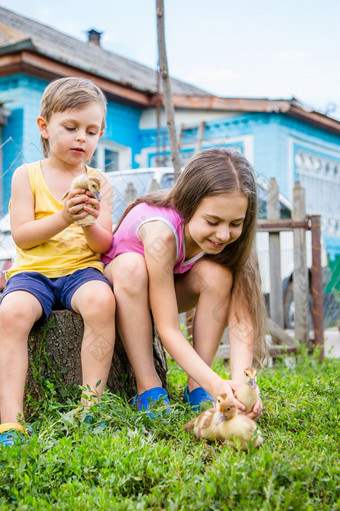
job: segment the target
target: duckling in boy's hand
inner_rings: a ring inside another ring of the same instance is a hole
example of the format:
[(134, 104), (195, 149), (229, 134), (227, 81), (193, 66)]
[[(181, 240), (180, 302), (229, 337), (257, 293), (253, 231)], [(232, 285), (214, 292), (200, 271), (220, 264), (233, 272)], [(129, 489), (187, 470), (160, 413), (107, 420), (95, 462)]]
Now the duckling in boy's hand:
[(245, 414), (247, 414), (251, 412), (255, 403), (259, 397), (260, 394), (258, 385), (257, 384), (257, 374), (255, 369), (251, 367), (244, 370), (244, 382), (235, 393), (235, 397), (242, 403), (246, 406)]
[[(76, 177), (73, 181), (71, 185), (71, 189), (76, 189), (78, 188), (88, 190), (93, 193), (94, 197), (99, 201), (101, 199), (100, 192), (100, 188), (101, 184), (97, 170), (93, 169), (88, 171), (88, 173)], [(82, 226), (87, 226), (95, 224), (95, 219), (93, 215), (89, 214), (87, 216), (81, 219), (76, 221), (75, 223)], [(70, 190), (66, 192), (62, 198), (63, 201), (67, 196)]]
[(263, 442), (260, 432), (255, 430), (257, 427), (255, 422), (245, 415), (237, 415), (237, 411), (236, 406), (232, 403), (227, 395), (224, 394), (217, 397), (216, 408), (211, 408), (203, 412), (197, 417), (188, 422), (184, 427), (185, 431), (190, 431), (193, 427), (193, 432), (197, 438), (210, 438), (229, 442), (231, 446), (237, 448), (237, 439), (242, 449), (247, 451), (249, 442), (253, 441), (255, 447), (259, 447)]

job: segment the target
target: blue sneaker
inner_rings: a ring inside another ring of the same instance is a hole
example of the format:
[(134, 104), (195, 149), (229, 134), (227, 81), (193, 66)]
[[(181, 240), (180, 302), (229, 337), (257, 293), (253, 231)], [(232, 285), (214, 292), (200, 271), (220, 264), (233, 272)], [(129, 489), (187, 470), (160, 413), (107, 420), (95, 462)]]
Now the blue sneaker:
[(132, 406), (136, 406), (138, 411), (142, 411), (144, 410), (149, 411), (149, 415), (152, 419), (156, 418), (156, 415), (150, 411), (150, 407), (158, 402), (162, 402), (162, 404), (166, 405), (170, 405), (169, 397), (165, 389), (161, 387), (156, 387), (148, 390), (139, 395), (140, 394), (136, 394), (131, 404)]
[(17, 423), (5, 423), (0, 425), (0, 448), (9, 447), (13, 446), (14, 444), (19, 442), (22, 443), (27, 442), (33, 434), (32, 428), (28, 427), (24, 427)]
[(202, 387), (199, 387), (190, 392), (188, 390), (188, 386), (186, 385), (184, 393), (183, 402), (189, 404), (192, 410), (201, 410), (201, 404), (211, 402), (212, 406), (214, 404), (214, 400), (212, 396), (205, 391)]
[[(89, 409), (85, 410), (84, 411), (84, 407), (80, 406), (75, 410), (75, 411), (74, 415), (83, 422), (91, 426), (90, 428), (89, 428), (91, 432), (93, 429), (92, 425), (93, 421), (93, 416), (89, 413)], [(99, 424), (103, 430), (107, 427), (106, 421), (105, 423), (104, 421)], [(94, 406), (96, 405), (91, 405)]]

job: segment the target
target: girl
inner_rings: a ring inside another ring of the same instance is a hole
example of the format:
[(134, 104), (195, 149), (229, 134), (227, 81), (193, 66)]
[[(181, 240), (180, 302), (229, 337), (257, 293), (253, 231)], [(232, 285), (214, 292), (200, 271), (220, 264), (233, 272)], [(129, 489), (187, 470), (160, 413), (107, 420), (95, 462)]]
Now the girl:
[[(152, 194), (139, 198), (127, 208), (115, 231), (111, 248), (102, 259), (107, 265), (104, 273), (110, 282), (114, 284), (117, 309), (117, 326), (136, 377), (138, 393), (134, 401), (139, 409), (147, 409), (153, 401), (162, 398), (164, 402), (169, 403), (166, 391), (162, 388), (153, 363), (152, 335), (149, 305), (160, 337), (167, 351), (189, 376), (183, 399), (197, 409), (204, 400), (216, 400), (216, 396), (225, 392), (242, 411), (244, 406), (233, 397), (243, 380), (243, 370), (252, 365), (253, 357), (260, 359), (263, 354), (263, 339), (265, 310), (260, 287), (260, 281), (254, 245), (257, 222), (257, 187), (252, 167), (242, 154), (222, 149), (203, 150), (193, 157), (171, 191), (167, 193)], [(232, 379), (228, 381), (221, 378), (210, 368), (215, 357), (225, 326), (229, 325), (231, 372)], [(189, 310), (197, 306), (193, 327), (193, 347), (187, 342), (179, 327), (178, 313)], [(256, 419), (262, 414), (262, 402), (258, 400), (249, 416)]]

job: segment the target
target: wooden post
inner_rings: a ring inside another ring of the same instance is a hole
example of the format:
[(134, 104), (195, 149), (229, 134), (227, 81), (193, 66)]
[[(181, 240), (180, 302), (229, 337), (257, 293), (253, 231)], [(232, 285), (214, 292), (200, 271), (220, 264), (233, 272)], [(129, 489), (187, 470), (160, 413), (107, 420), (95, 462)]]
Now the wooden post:
[(170, 80), (168, 68), (165, 39), (164, 14), (164, 0), (156, 0), (157, 26), (158, 54), (159, 52), (159, 64), (162, 80), (164, 103), (168, 130), (172, 164), (174, 168), (175, 181), (181, 173), (181, 166), (176, 131), (174, 109), (172, 99)]
[(207, 122), (203, 121), (199, 124), (198, 128), (197, 139), (196, 152), (202, 151), (201, 150), (204, 137), (206, 123)]
[(133, 183), (129, 182), (125, 190), (125, 205), (126, 207), (130, 204), (136, 199), (137, 195), (137, 191), (134, 187)]
[[(284, 319), (283, 304), (283, 292), (281, 276), (281, 264), (280, 241), (280, 232), (269, 232), (269, 259), (270, 281), (270, 317), (276, 324), (283, 328)], [(279, 190), (275, 178), (271, 178), (268, 190), (267, 205), (267, 218), (271, 220), (276, 220), (280, 218)]]
[(321, 234), (320, 221), (320, 215), (312, 215), (311, 220), (312, 246), (312, 287), (313, 317), (314, 339), (314, 347), (319, 346), (321, 349), (319, 358), (323, 360), (324, 354), (324, 324), (323, 301), (323, 288), (322, 277), (321, 254), (321, 247), (320, 238)]
[[(307, 344), (309, 343), (309, 289), (308, 274), (306, 258), (306, 233), (305, 228), (294, 228), (294, 265), (293, 282), (295, 309), (295, 335), (298, 340)], [(298, 180), (293, 188), (293, 211), (292, 213), (294, 221), (305, 221), (306, 216), (305, 205), (305, 191)]]

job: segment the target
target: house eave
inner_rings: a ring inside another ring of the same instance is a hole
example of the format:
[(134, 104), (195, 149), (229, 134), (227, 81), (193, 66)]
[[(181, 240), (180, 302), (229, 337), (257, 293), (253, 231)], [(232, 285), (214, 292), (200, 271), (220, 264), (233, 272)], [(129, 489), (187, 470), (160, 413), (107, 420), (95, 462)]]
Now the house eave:
[(3, 55), (7, 55), (20, 52), (26, 50), (31, 51), (35, 51), (36, 49), (35, 45), (31, 39), (27, 38), (16, 43), (4, 46), (0, 46), (0, 56)]
[(329, 131), (338, 135), (340, 135), (340, 121), (327, 116), (321, 113), (316, 111), (306, 112), (305, 111), (293, 106), (287, 111), (288, 115), (308, 123), (316, 127)]
[(79, 69), (57, 61), (26, 50), (18, 50), (8, 54), (0, 54), (0, 76), (7, 76), (16, 73), (24, 73), (49, 81), (63, 77), (72, 76), (76, 76), (90, 79), (98, 85), (104, 92), (109, 99), (131, 105), (140, 108), (146, 108), (152, 106), (152, 95), (132, 89), (98, 76), (91, 74)]
[(231, 112), (270, 113), (285, 114), (322, 129), (329, 131), (333, 133), (340, 134), (340, 121), (306, 107), (301, 103), (294, 99), (241, 98), (226, 98), (214, 96), (186, 96), (174, 95), (173, 98), (174, 107), (178, 109), (199, 109)]

